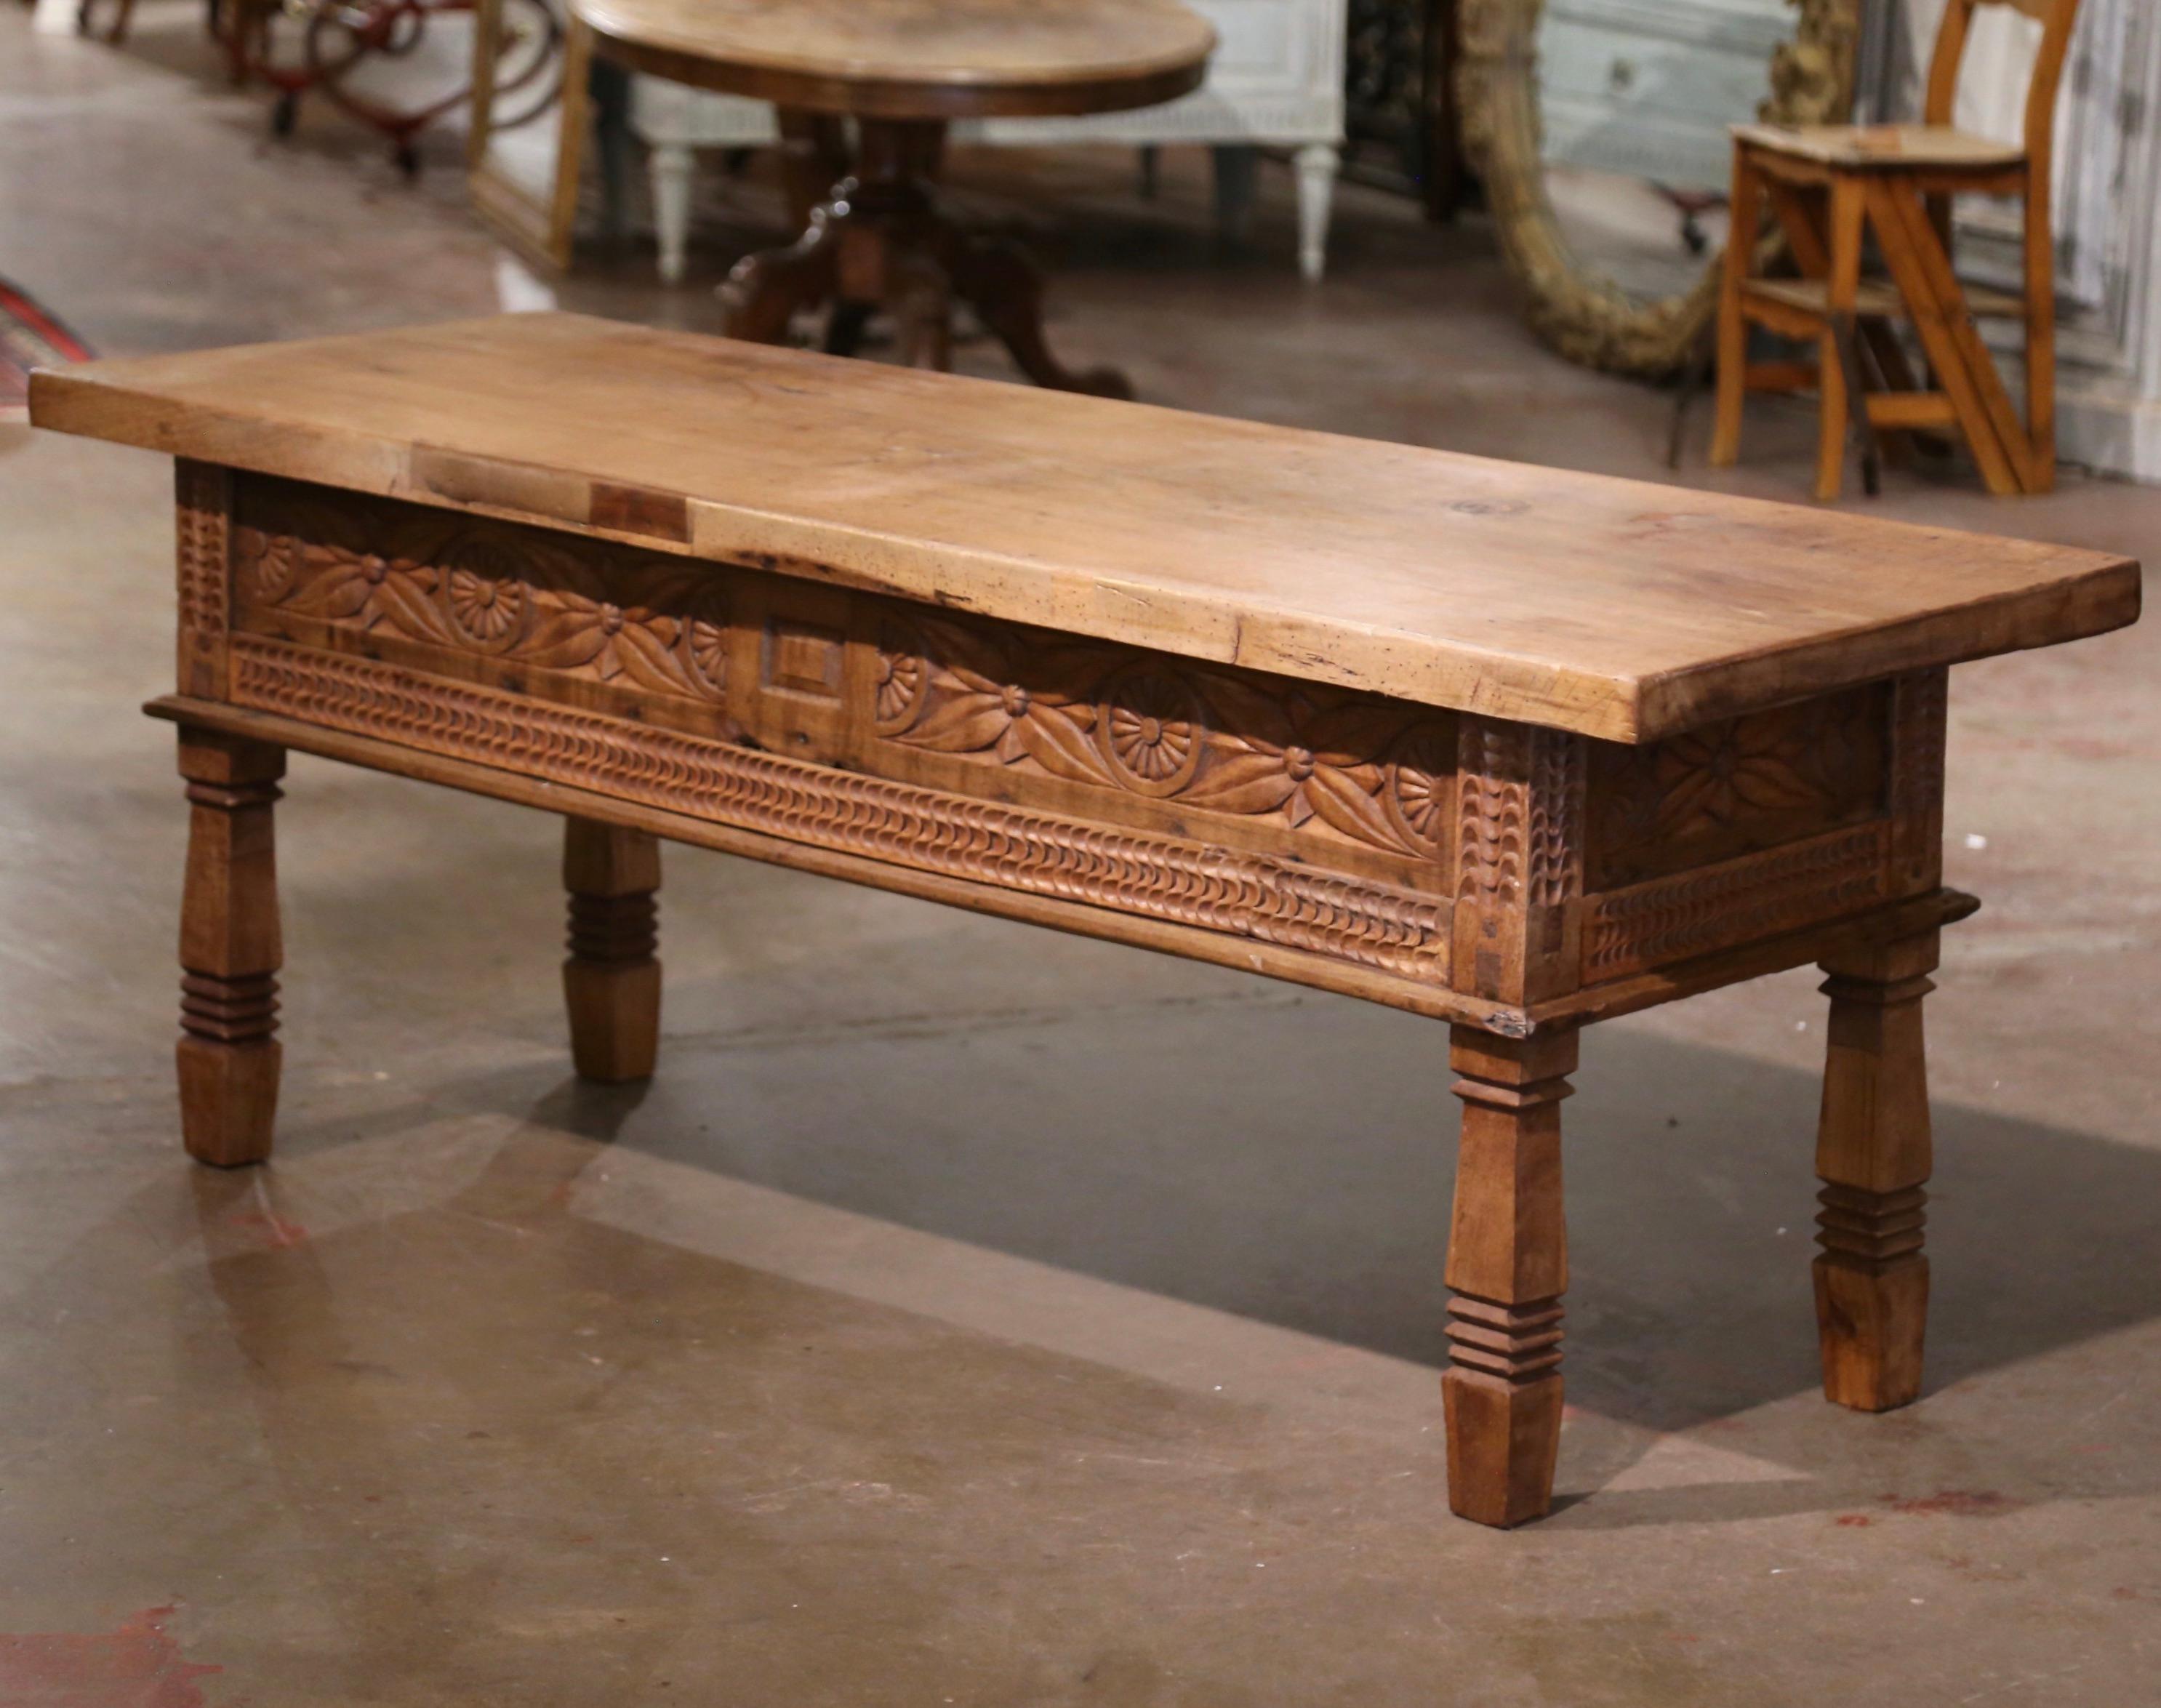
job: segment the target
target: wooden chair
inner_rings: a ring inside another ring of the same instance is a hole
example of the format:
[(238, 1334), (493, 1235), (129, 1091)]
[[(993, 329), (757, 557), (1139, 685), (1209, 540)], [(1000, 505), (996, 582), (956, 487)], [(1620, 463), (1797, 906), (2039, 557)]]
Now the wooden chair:
[[(2054, 481), (2054, 292), (2049, 199), (2053, 114), (2079, 0), (1948, 0), (1929, 70), (1924, 122), (1915, 126), (1737, 127), (1731, 227), (1718, 328), (1718, 394), (1712, 464), (1736, 462), (1746, 393), (1817, 388), (1822, 399), (1816, 497), (1838, 496), (1851, 411), (1857, 411), (1868, 489), (1875, 492), (1877, 430), (1901, 450), (1912, 431), (1956, 427), (1963, 432), (1990, 490), (2000, 495), (2048, 492)], [(1981, 5), (2011, 5), (2044, 27), (2026, 105), (2023, 147), (1954, 129), (1954, 97), (1971, 22)], [(1950, 257), (1950, 197), (1966, 192), (2024, 198), (2024, 293), (1961, 289)], [(1974, 324), (1976, 314), (2024, 320), (2027, 407), (2023, 422)], [(1747, 363), (1749, 323), (1818, 346), (1815, 362)], [(1750, 236), (1760, 228), (1767, 200), (1785, 237), (1799, 278), (1763, 277)], [(1931, 388), (1919, 388), (1891, 324), (1900, 315), (1912, 321), (1926, 359)], [(1863, 276), (1863, 242), (1871, 229), (1888, 276)]]

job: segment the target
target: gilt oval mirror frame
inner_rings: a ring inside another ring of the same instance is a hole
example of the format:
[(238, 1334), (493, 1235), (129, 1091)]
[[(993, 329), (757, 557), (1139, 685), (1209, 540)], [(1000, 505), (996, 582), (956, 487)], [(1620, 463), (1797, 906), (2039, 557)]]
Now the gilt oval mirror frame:
[[(1665, 378), (1689, 366), (1716, 306), (1720, 262), (1716, 255), (1692, 289), (1659, 299), (1640, 298), (1582, 264), (1565, 236), (1547, 189), (1543, 157), (1537, 44), (1546, 0), (1460, 0), (1458, 92), (1466, 155), (1481, 180), (1507, 263), (1528, 295), (1527, 316), (1536, 335), (1570, 361), (1606, 372), (1643, 378)], [(1768, 94), (1757, 117), (1767, 122), (1798, 125), (1842, 122), (1851, 115), (1861, 0), (1787, 0), (1798, 12), (1793, 34), (1776, 52), (1768, 69)]]

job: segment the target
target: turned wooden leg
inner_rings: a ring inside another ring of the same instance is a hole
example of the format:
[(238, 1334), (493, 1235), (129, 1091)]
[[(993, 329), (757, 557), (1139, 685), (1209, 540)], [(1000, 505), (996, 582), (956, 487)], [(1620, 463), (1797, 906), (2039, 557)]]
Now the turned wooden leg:
[(956, 294), (970, 305), (981, 321), (1003, 345), (1029, 380), (1044, 388), (1124, 399), (1133, 396), (1131, 384), (1119, 371), (1106, 367), (1079, 372), (1065, 368), (1049, 351), (1042, 324), (1042, 276), (1034, 263), (1018, 247), (1000, 241), (978, 241), (950, 228), (943, 232), (944, 263)]
[(815, 210), (831, 195), (835, 185), (850, 173), (849, 148), (844, 121), (840, 116), (782, 107), (774, 115), (781, 137), (781, 169), (791, 221), (799, 230), (809, 225)]
[(784, 343), (795, 315), (833, 299), (838, 284), (837, 253), (843, 218), (830, 203), (815, 211), (810, 226), (792, 246), (752, 254), (737, 262), (719, 291), (726, 336), (749, 341)]
[(1451, 1063), (1464, 1107), (1446, 1281), (1454, 1295), (1448, 1308), (1451, 1366), (1444, 1378), (1450, 1505), (1456, 1515), (1506, 1528), (1545, 1515), (1550, 1503), (1562, 1419), (1561, 1301), (1567, 1278), (1559, 1108), (1578, 1060), (1578, 1038), (1571, 1030), (1518, 1041), (1460, 1025), (1451, 1028)]
[(826, 353), (838, 356), (854, 356), (858, 352), (868, 323), (877, 307), (873, 304), (842, 298), (834, 303), (829, 315), (824, 346)]
[(1823, 963), (1831, 1007), (1816, 1170), (1824, 1181), (1815, 1284), (1826, 1398), (1856, 1409), (1880, 1412), (1911, 1403), (1919, 1393), (1929, 1281), (1929, 1263), (1923, 1253), (1925, 1185), (1931, 1172), (1931, 1137), (1925, 1074), (1922, 1005), (1939, 959), (1939, 934), (1934, 932), (1897, 942), (1860, 947)]
[(569, 956), (562, 969), (575, 1066), (580, 1076), (617, 1083), (649, 1077), (655, 1069), (662, 977), (657, 948), (657, 892), (660, 881), (659, 843), (651, 835), (574, 817), (566, 820), (563, 879), (569, 895)]
[(1709, 461), (1715, 466), (1731, 466), (1738, 461), (1746, 401), (1748, 331), (1743, 309), (1743, 294), (1752, 265), (1757, 232), (1761, 221), (1761, 181), (1744, 145), (1735, 144), (1728, 242), (1723, 261), (1716, 335), (1716, 396), (1715, 427)]
[(273, 810), (285, 761), (282, 747), (206, 732), (182, 730), (179, 763), (192, 810), (179, 950), (182, 970), (181, 1028), (177, 1060), (184, 1143), (190, 1155), (205, 1163), (227, 1168), (265, 1161), (271, 1150), (282, 1054), (276, 1039), (277, 980), (282, 954), (275, 869)]
[(952, 319), (950, 284), (940, 268), (928, 256), (908, 255), (893, 260), (889, 284), (889, 305), (900, 361), (905, 366), (947, 372), (951, 367)]

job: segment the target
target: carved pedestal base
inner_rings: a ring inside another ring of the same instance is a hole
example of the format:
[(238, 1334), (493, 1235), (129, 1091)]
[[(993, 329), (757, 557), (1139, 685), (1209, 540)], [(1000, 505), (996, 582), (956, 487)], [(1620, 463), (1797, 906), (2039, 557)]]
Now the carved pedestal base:
[(971, 238), (939, 213), (929, 188), (943, 151), (945, 126), (936, 122), (865, 120), (857, 174), (837, 184), (794, 245), (747, 258), (736, 267), (721, 292), (730, 336), (755, 341), (780, 343), (798, 312), (831, 304), (825, 347), (831, 354), (852, 355), (872, 314), (883, 311), (894, 321), (903, 359), (910, 366), (950, 367), (951, 303), (966, 301), (1031, 381), (1047, 388), (1122, 398), (1133, 394), (1126, 379), (1114, 370), (1069, 371), (1051, 355), (1041, 320), (1042, 279), (1034, 264), (1015, 246)]
[(1446, 1279), (1455, 1296), (1448, 1308), (1451, 1367), (1444, 1377), (1450, 1508), (1461, 1517), (1505, 1528), (1542, 1516), (1549, 1509), (1562, 1416), (1561, 1320), (1567, 1270), (1561, 1185), (1559, 1104), (1570, 1091), (1565, 1077), (1577, 1065), (1578, 1039), (1572, 1031), (1513, 1041), (1460, 1025), (1452, 1029), (1451, 1060), (1465, 1107)]
[(575, 1068), (581, 1076), (604, 1083), (649, 1078), (657, 1063), (662, 967), (657, 958), (657, 891), (660, 880), (659, 843), (649, 835), (573, 817), (566, 820), (564, 877), (569, 896), (569, 956), (563, 972)]
[(1923, 1253), (1925, 1192), (1932, 1164), (1921, 1004), (1938, 961), (1939, 936), (1929, 935), (1862, 950), (1825, 965), (1832, 1008), (1816, 1168), (1825, 1184), (1814, 1273), (1826, 1398), (1856, 1409), (1881, 1412), (1911, 1403), (1919, 1393), (1929, 1282), (1929, 1263)]
[(180, 947), (182, 968), (181, 1037), (176, 1054), (184, 1140), (190, 1154), (206, 1164), (227, 1167), (263, 1162), (271, 1152), (281, 1060), (277, 1030), (276, 972), (283, 962), (275, 874), (273, 810), (285, 758), (279, 747), (206, 732), (183, 730), (179, 759), (192, 809)]

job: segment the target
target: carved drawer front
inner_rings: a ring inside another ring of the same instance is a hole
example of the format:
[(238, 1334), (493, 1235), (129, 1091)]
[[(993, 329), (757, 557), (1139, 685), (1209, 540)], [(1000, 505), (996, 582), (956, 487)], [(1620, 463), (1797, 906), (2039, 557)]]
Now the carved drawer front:
[(1582, 980), (1587, 985), (1820, 923), (1934, 888), (1940, 880), (1944, 673), (1936, 671), (1814, 699), (1719, 723), (1646, 747), (1589, 742)]
[(1280, 940), (1440, 985), (1448, 980), (1458, 731), (1453, 713), (965, 617), (752, 565), (715, 564), (445, 511), (245, 476), (237, 481), (231, 552), (232, 700), (309, 721), (545, 775), (771, 833)]
[(1636, 748), (1007, 623), (831, 585), (816, 564), (711, 563), (564, 533), (189, 465), (182, 471), (182, 677), (185, 691), (802, 842), (1284, 945), (1503, 1005), (1528, 1006), (1857, 914), (1939, 886), (1945, 673), (1939, 669), (1806, 700)]

